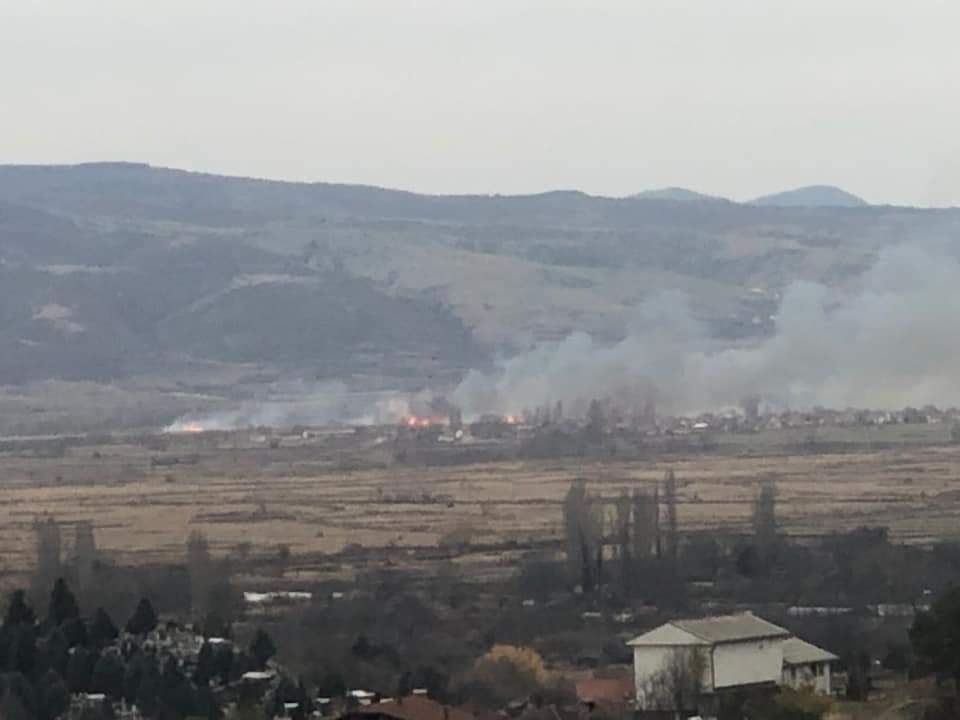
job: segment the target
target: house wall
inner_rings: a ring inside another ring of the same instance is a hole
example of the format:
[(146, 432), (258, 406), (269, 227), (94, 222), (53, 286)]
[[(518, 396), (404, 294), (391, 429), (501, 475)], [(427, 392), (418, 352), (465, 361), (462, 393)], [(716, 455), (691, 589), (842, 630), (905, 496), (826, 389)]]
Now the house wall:
[(808, 688), (825, 695), (832, 695), (832, 682), (831, 667), (829, 663), (817, 663), (804, 665), (788, 666), (783, 668), (782, 684), (797, 690)]
[(741, 685), (750, 685), (764, 683), (779, 683), (782, 679), (783, 653), (783, 639), (766, 639), (718, 644), (713, 647), (714, 688), (718, 689)]
[(710, 647), (692, 644), (685, 645), (641, 646), (634, 647), (634, 676), (637, 701), (641, 707), (645, 707), (645, 692), (649, 685), (650, 679), (667, 667), (673, 654), (679, 652), (689, 652), (696, 648), (700, 649), (706, 663), (702, 680), (702, 686), (706, 692), (712, 692), (712, 669), (710, 665)]

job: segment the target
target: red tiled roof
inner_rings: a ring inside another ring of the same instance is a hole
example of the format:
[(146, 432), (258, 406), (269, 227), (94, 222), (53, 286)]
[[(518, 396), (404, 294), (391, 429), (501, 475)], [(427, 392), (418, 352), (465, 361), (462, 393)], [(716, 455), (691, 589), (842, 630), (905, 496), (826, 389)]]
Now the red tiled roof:
[(582, 702), (600, 703), (621, 704), (633, 697), (635, 691), (633, 679), (629, 677), (607, 679), (593, 679), (579, 680), (575, 684), (577, 698)]
[(399, 720), (474, 720), (474, 716), (463, 710), (449, 706), (445, 706), (429, 698), (416, 695), (411, 695), (398, 700), (376, 703), (357, 708), (349, 714), (354, 715), (382, 716)]

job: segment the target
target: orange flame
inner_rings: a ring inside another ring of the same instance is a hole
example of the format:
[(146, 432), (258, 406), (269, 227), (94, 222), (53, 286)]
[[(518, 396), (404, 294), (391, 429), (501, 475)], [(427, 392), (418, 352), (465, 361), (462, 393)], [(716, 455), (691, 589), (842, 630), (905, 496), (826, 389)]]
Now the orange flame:
[(449, 424), (449, 419), (444, 416), (420, 416), (410, 415), (405, 420), (405, 424), (411, 428), (428, 428), (434, 426), (444, 426)]

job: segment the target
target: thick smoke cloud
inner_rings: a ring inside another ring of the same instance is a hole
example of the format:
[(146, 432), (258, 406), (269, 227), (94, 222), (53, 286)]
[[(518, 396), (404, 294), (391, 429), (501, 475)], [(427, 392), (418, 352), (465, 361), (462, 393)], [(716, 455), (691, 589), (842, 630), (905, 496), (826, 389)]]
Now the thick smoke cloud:
[(584, 334), (575, 334), (558, 343), (543, 344), (527, 353), (502, 362), (494, 373), (470, 372), (451, 397), (469, 417), (487, 413), (512, 413), (561, 401), (572, 414), (582, 414), (592, 398), (610, 398), (625, 405), (654, 400), (660, 412), (684, 414), (735, 407), (746, 397), (757, 395), (774, 407), (808, 408), (812, 407), (893, 409), (911, 405), (960, 406), (960, 264), (951, 256), (908, 248), (885, 250), (859, 283), (857, 291), (844, 293), (813, 283), (796, 283), (784, 291), (773, 336), (746, 347), (713, 348), (703, 329), (697, 325), (684, 298), (674, 293), (656, 296), (643, 305), (626, 339), (614, 345), (600, 345)]

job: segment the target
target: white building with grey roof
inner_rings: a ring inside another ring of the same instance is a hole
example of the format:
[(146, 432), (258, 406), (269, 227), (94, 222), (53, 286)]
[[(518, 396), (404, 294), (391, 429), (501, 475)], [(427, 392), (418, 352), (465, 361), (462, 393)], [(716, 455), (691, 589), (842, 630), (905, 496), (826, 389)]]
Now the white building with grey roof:
[(840, 659), (836, 655), (796, 637), (792, 637), (783, 642), (783, 671), (782, 684), (798, 690), (810, 689), (822, 694), (829, 695), (833, 693), (832, 680), (832, 665)]
[(810, 679), (809, 687), (825, 693), (830, 693), (830, 663), (836, 660), (835, 656), (792, 636), (789, 631), (750, 613), (695, 619), (673, 620), (631, 640), (628, 644), (633, 650), (635, 682), (638, 706), (644, 709), (675, 710), (679, 708), (663, 706), (683, 697), (694, 703), (694, 696), (711, 696), (725, 691), (775, 687), (782, 684), (800, 687)]

